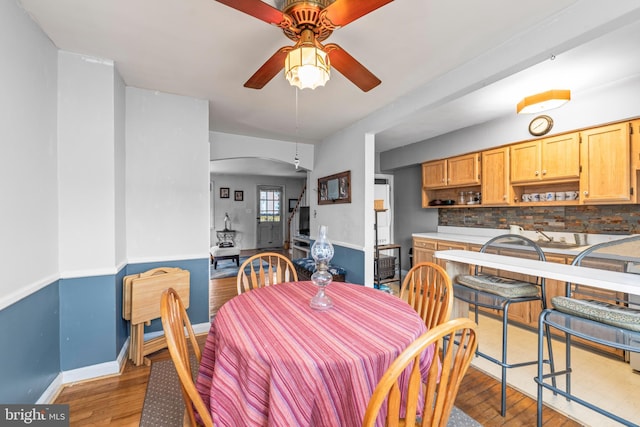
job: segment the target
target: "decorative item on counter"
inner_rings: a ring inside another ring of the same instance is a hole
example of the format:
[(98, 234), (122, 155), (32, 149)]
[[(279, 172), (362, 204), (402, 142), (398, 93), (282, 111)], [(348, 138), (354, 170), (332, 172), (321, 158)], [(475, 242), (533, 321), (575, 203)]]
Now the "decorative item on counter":
[(555, 201), (556, 197), (555, 196), (555, 192), (547, 192), (545, 196), (545, 200), (548, 201)]
[(227, 231), (231, 230), (231, 221), (229, 216), (227, 212), (225, 212), (224, 221), (224, 230), (222, 231)]
[(318, 291), (315, 296), (311, 299), (310, 304), (311, 308), (318, 310), (325, 310), (333, 307), (333, 301), (325, 294), (325, 288), (329, 285), (332, 280), (332, 276), (328, 271), (328, 266), (334, 254), (334, 249), (327, 236), (327, 226), (320, 225), (318, 237), (312, 245), (310, 254), (316, 263), (316, 270), (311, 277), (312, 282), (318, 287)]
[(587, 238), (588, 235), (585, 233), (574, 233), (574, 235), (575, 243), (580, 246), (588, 245)]
[(521, 226), (517, 225), (509, 225), (510, 233), (511, 234), (521, 235), (524, 230)]
[(453, 205), (456, 203), (455, 200), (451, 199), (442, 200), (440, 199), (436, 199), (429, 202), (429, 206), (442, 206), (440, 205), (449, 206)]
[(531, 194), (527, 193), (526, 193), (522, 195), (522, 201), (525, 202), (531, 202)]
[(564, 201), (565, 199), (565, 192), (556, 192), (555, 195), (555, 199), (558, 201)]
[(466, 203), (467, 205), (480, 204), (481, 200), (481, 194), (480, 192), (468, 191), (470, 192), (466, 192)]
[(577, 191), (566, 191), (565, 194), (565, 199), (568, 200), (577, 200), (579, 192)]
[(464, 191), (460, 191), (458, 195), (458, 203), (461, 204), (466, 204), (466, 194)]
[(531, 193), (531, 202), (540, 202), (540, 194), (538, 193)]

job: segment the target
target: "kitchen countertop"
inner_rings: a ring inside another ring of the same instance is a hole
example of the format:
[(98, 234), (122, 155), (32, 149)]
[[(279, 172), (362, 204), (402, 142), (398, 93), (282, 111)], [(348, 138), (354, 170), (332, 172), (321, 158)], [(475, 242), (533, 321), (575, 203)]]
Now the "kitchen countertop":
[[(439, 226), (437, 232), (431, 232), (413, 233), (412, 236), (417, 237), (474, 244), (483, 244), (493, 237), (500, 235), (509, 233), (509, 229), (498, 229), (480, 228)], [(570, 248), (558, 248), (542, 247), (543, 252), (575, 256), (590, 246), (596, 244), (628, 237), (631, 235), (628, 235), (587, 234), (587, 245)], [(574, 241), (574, 233), (564, 232), (557, 232), (542, 230), (556, 241), (560, 241), (564, 238), (568, 242)], [(536, 242), (541, 236), (538, 232), (525, 230), (522, 235)]]
[[(437, 251), (434, 255), (438, 258), (458, 263), (479, 265), (524, 274), (543, 277), (556, 280), (592, 286), (611, 291), (640, 295), (640, 282), (635, 274), (603, 270), (592, 268), (554, 263), (508, 256), (459, 250), (450, 250), (448, 251)], [(462, 267), (463, 272), (466, 267)]]

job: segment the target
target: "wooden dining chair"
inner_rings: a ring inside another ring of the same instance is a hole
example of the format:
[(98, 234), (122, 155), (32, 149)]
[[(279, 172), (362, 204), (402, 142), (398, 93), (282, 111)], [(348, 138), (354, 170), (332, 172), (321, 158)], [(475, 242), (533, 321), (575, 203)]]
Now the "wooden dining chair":
[(448, 320), (451, 314), (454, 296), (452, 281), (444, 269), (440, 266), (434, 263), (428, 262), (421, 262), (412, 267), (407, 274), (403, 282), (400, 294), (400, 298), (406, 301), (415, 309), (425, 322), (428, 330)]
[[(476, 323), (466, 318), (450, 320), (435, 327), (419, 337), (404, 350), (391, 364), (378, 383), (369, 401), (363, 420), (363, 427), (371, 427), (375, 424), (386, 401), (386, 416), (384, 425), (388, 427), (397, 426), (446, 426), (460, 385), (473, 357), (477, 346)], [(429, 369), (427, 378), (421, 377), (420, 360), (424, 350), (434, 344), (434, 358)], [(402, 388), (399, 379), (407, 368), (410, 372)], [(458, 343), (442, 348), (443, 339)], [(424, 404), (419, 407), (420, 393), (424, 393)]]
[(163, 292), (161, 300), (161, 319), (169, 351), (179, 377), (182, 393), (186, 408), (185, 425), (199, 426), (194, 409), (199, 414), (202, 425), (209, 427), (213, 427), (213, 422), (209, 411), (197, 390), (192, 375), (191, 364), (187, 340), (187, 335), (199, 364), (201, 357), (201, 352), (190, 321), (183, 304), (178, 294), (172, 287)]
[(240, 267), (237, 276), (237, 290), (239, 295), (243, 292), (258, 288), (285, 282), (298, 281), (297, 273), (293, 264), (287, 257), (281, 254), (273, 252), (266, 252), (250, 256)]

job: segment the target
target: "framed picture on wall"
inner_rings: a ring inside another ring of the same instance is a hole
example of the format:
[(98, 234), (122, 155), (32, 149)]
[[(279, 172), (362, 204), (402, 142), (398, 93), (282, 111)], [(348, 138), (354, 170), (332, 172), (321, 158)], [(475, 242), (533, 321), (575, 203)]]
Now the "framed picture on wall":
[(235, 191), (234, 196), (234, 200), (237, 201), (243, 201), (243, 191)]
[(347, 171), (318, 179), (318, 204), (321, 205), (326, 204), (347, 203), (351, 203), (350, 171)]
[(227, 187), (221, 187), (220, 190), (220, 198), (229, 198), (230, 193), (230, 189)]

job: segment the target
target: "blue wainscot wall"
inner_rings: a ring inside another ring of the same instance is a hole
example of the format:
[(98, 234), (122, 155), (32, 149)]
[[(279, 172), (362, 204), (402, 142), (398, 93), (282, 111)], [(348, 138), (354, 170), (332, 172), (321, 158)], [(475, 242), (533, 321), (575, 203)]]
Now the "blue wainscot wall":
[[(0, 311), (0, 403), (36, 403), (61, 372), (89, 370), (98, 365), (113, 364), (121, 353), (128, 337), (128, 324), (122, 317), (122, 281), (125, 275), (140, 273), (156, 267), (178, 267), (190, 271), (191, 303), (188, 313), (193, 323), (205, 323), (209, 321), (208, 308), (209, 258), (153, 263), (130, 264), (114, 275), (98, 276), (58, 280), (10, 306)], [(144, 332), (154, 332), (162, 329), (160, 320), (155, 320)]]
[(334, 244), (334, 257), (330, 263), (341, 267), (346, 270), (345, 281), (354, 284), (364, 284), (364, 251), (353, 249)]

